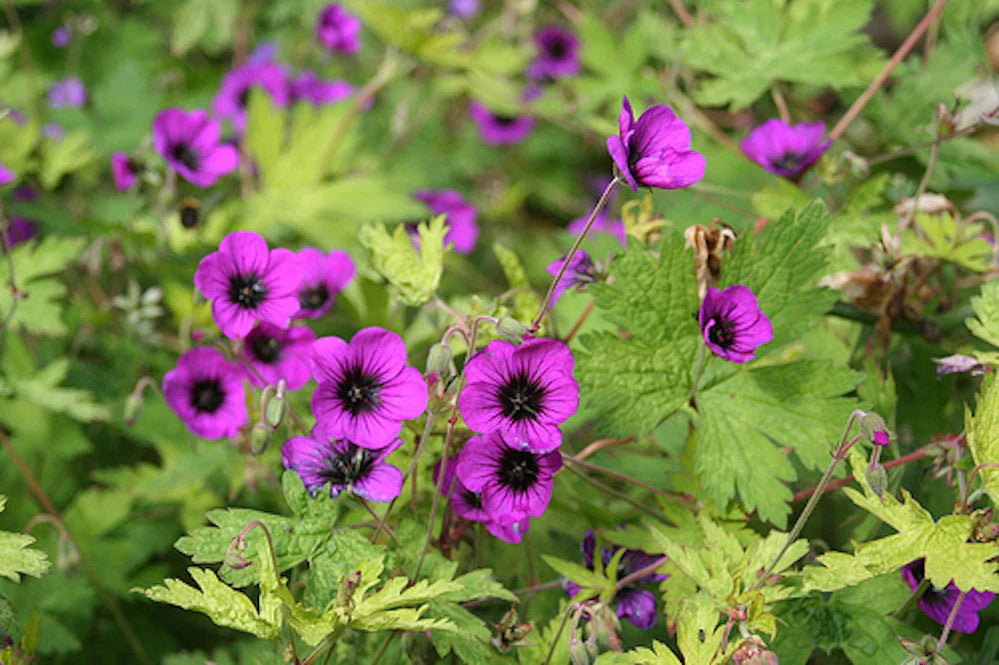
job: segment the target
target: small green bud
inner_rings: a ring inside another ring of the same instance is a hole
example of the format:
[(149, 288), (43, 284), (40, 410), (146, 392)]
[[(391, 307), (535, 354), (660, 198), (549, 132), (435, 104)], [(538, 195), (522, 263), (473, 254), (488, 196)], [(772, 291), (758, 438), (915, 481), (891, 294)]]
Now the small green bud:
[(426, 375), (435, 375), (438, 380), (451, 376), (451, 370), (453, 355), (449, 346), (441, 343), (436, 343), (429, 349), (426, 367)]
[(134, 391), (126, 398), (124, 406), (124, 421), (127, 427), (132, 427), (135, 425), (143, 410), (144, 402), (141, 389), (138, 391)]
[(251, 430), (250, 437), (250, 441), (251, 449), (254, 454), (261, 454), (267, 447), (272, 430), (273, 429), (263, 422), (257, 422)]
[(510, 341), (518, 344), (522, 342), (524, 337), (529, 331), (528, 326), (511, 317), (501, 317), (496, 324), (497, 332), (504, 338)]
[(888, 481), (887, 473), (885, 467), (879, 463), (873, 463), (866, 468), (865, 476), (868, 484), (873, 492), (880, 498), (887, 491)]
[(595, 662), (596, 656), (590, 646), (585, 642), (578, 639), (574, 639), (569, 641), (568, 649), (570, 660), (573, 665), (591, 665)]
[(285, 393), (285, 383), (283, 378), (279, 383), (275, 392), (266, 403), (264, 410), (264, 422), (273, 429), (276, 429), (282, 422), (285, 416), (287, 408), (287, 403)]

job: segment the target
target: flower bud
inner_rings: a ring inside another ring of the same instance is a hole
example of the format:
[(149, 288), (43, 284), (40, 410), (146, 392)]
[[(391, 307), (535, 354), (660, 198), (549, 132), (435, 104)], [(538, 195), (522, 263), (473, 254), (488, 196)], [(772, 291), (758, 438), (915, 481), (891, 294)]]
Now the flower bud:
[(124, 406), (124, 421), (127, 427), (133, 427), (136, 423), (141, 414), (144, 404), (144, 402), (141, 389), (138, 391), (134, 391), (126, 398)]
[(879, 463), (873, 463), (867, 467), (865, 472), (866, 480), (871, 489), (880, 499), (887, 489), (888, 481), (887, 473), (885, 467)]
[(504, 338), (514, 343), (518, 344), (522, 342), (524, 337), (529, 331), (528, 326), (511, 317), (501, 317), (496, 324), (497, 332)]
[(591, 665), (596, 662), (597, 654), (593, 648), (585, 642), (578, 639), (574, 639), (569, 641), (568, 649), (569, 657), (572, 665)]
[(449, 346), (441, 343), (436, 343), (429, 349), (426, 367), (426, 375), (436, 374), (438, 378), (451, 376), (451, 370), (453, 354)]
[(875, 445), (880, 446), (886, 446), (890, 444), (890, 435), (887, 425), (882, 417), (876, 413), (872, 412), (865, 412), (859, 419), (859, 424), (862, 434)]
[(257, 422), (251, 430), (250, 435), (250, 441), (251, 451), (255, 454), (261, 454), (266, 448), (269, 442), (269, 438), (272, 430), (269, 426), (262, 422)]
[(276, 389), (273, 395), (265, 398), (264, 413), (264, 421), (270, 428), (275, 429), (280, 426), (284, 418), (287, 408), (287, 404), (285, 388), (285, 380), (281, 379), (277, 385)]

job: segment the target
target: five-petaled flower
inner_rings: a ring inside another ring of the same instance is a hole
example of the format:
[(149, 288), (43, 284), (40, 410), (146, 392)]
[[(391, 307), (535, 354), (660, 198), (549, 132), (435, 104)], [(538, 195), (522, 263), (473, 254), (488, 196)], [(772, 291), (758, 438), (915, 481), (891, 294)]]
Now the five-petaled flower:
[(326, 6), (319, 14), (316, 27), (316, 34), (318, 41), (330, 51), (351, 54), (356, 53), (360, 47), (360, 35), (361, 21), (344, 10), (342, 6), (334, 2)]
[(112, 154), (110, 158), (113, 176), (116, 187), (119, 191), (127, 191), (136, 181), (139, 173), (141, 169), (140, 165), (127, 154), (119, 151)]
[(538, 53), (537, 57), (528, 68), (528, 76), (534, 78), (553, 78), (575, 75), (580, 70), (579, 43), (578, 38), (566, 29), (556, 25), (549, 25), (538, 30), (533, 37)]
[(176, 367), (165, 374), (162, 385), (165, 400), (194, 434), (206, 439), (216, 439), (235, 436), (243, 425), (248, 422), (243, 371), (237, 366), (228, 362), (219, 350), (211, 347), (198, 347), (188, 351), (179, 357)]
[(675, 115), (670, 106), (656, 105), (649, 108), (635, 121), (630, 101), (624, 97), (619, 120), (619, 135), (607, 137), (607, 148), (622, 178), (636, 191), (642, 186), (670, 189), (689, 187), (703, 178), (706, 165), (703, 155), (691, 149), (691, 134), (685, 123)]
[(579, 399), (579, 388), (573, 376), (574, 359), (567, 345), (559, 340), (539, 338), (526, 341), (518, 347), (505, 340), (494, 340), (469, 360), (465, 367), (466, 385), (459, 398), (461, 414), (469, 428), (483, 434), (498, 431), (504, 438), (521, 449), (542, 452), (553, 450), (561, 444), (562, 436), (558, 426), (577, 411)]
[(748, 287), (741, 285), (732, 285), (720, 291), (710, 286), (707, 291), (698, 315), (698, 319), (705, 343), (714, 354), (735, 363), (742, 363), (754, 359), (756, 348), (771, 341), (774, 335), (772, 325), (768, 317), (759, 309), (755, 295)]
[(223, 77), (219, 91), (214, 100), (214, 111), (220, 118), (229, 118), (236, 130), (241, 131), (245, 129), (247, 117), (247, 110), (251, 89), (258, 88), (265, 91), (276, 106), (283, 107), (290, 102), (290, 86), (286, 71), (281, 65), (266, 61), (251, 61), (230, 71)]
[(316, 248), (306, 247), (296, 252), (296, 258), (302, 271), (302, 280), (297, 290), (300, 307), (294, 318), (317, 318), (325, 314), (333, 307), (336, 295), (342, 291), (355, 276), (356, 268), (349, 255), (345, 252), (336, 250), (325, 253)]
[(239, 156), (235, 147), (219, 143), (221, 128), (220, 121), (209, 118), (204, 110), (187, 111), (176, 108), (162, 110), (154, 119), (153, 128), (154, 147), (157, 151), (178, 174), (198, 187), (210, 187), (219, 177), (235, 170), (238, 166)]
[(799, 123), (791, 127), (779, 119), (774, 118), (753, 129), (741, 143), (740, 148), (747, 157), (760, 165), (766, 170), (796, 181), (810, 165), (816, 162), (831, 144), (831, 140), (822, 141), (826, 125), (822, 122), (812, 123)]
[[(918, 599), (918, 607), (931, 619), (941, 625), (945, 625), (962, 591), (951, 580), (943, 590), (931, 585)], [(995, 597), (996, 593), (979, 591), (971, 589), (966, 592), (952, 624), (952, 630), (964, 633), (974, 633), (979, 625), (978, 612), (986, 608)], [(914, 593), (925, 578), (925, 559), (919, 559), (908, 564), (901, 569), (903, 578)]]
[(448, 459), (444, 476), (440, 478), (440, 465), (435, 466), (433, 478), (435, 484), (444, 495), (448, 497), (451, 510), (458, 517), (470, 521), (483, 523), (485, 528), (494, 536), (506, 542), (515, 544), (521, 542), (530, 525), (530, 517), (525, 517), (509, 523), (495, 521), (484, 508), (481, 493), (469, 490), (456, 475), (458, 460), (453, 457)]
[(292, 80), (290, 89), (292, 101), (306, 101), (317, 107), (341, 101), (353, 95), (355, 91), (354, 86), (343, 80), (324, 80), (319, 78), (314, 71), (303, 71)]
[(380, 448), (361, 447), (346, 439), (327, 439), (314, 429), (311, 437), (297, 436), (287, 441), (282, 448), (282, 462), (286, 469), (296, 471), (309, 491), (314, 495), (326, 484), (330, 483), (330, 496), (335, 497), (345, 490), (372, 501), (387, 502), (399, 495), (403, 481), (403, 474), (398, 468), (385, 462), (385, 458), (403, 443), (398, 437)]
[(502, 145), (518, 143), (524, 139), (533, 129), (535, 121), (533, 117), (528, 115), (521, 115), (517, 116), (493, 112), (481, 104), (473, 101), (469, 106), (469, 115), (478, 127), (481, 139), (486, 143), (492, 145)]
[(263, 322), (257, 324), (244, 339), (242, 351), (252, 370), (247, 372), (250, 382), (257, 387), (276, 384), (283, 378), (289, 390), (297, 390), (306, 384), (311, 377), (309, 362), (309, 353), (316, 336), (310, 328), (303, 326), (293, 326), (287, 329), (283, 329), (271, 323)]
[(319, 384), (312, 397), (312, 410), (317, 422), (315, 432), (323, 439), (346, 439), (361, 447), (378, 448), (388, 444), (400, 434), (402, 421), (417, 418), (427, 406), (428, 388), (419, 371), (407, 365), (407, 352), (402, 339), (394, 333), (380, 328), (371, 327), (357, 332), (349, 343), (337, 337), (322, 337), (313, 344), (310, 357), (314, 376)]
[(203, 257), (194, 276), (195, 284), (205, 298), (211, 300), (214, 320), (224, 335), (230, 338), (243, 338), (249, 333), (255, 321), (269, 322), (281, 328), (288, 328), (291, 316), (299, 309), (298, 291), (302, 273), (294, 253), (286, 249), (269, 250), (266, 241), (258, 234), (248, 231), (237, 231), (227, 235), (220, 243), (219, 250)]
[[(551, 299), (552, 308), (561, 296), (570, 289), (576, 287), (581, 287), (596, 281), (596, 269), (589, 254), (583, 250), (578, 250), (557, 283)], [(546, 271), (554, 277), (558, 274), (566, 258), (564, 255), (547, 266)]]
[(477, 212), (476, 208), (466, 201), (458, 191), (449, 189), (444, 190), (422, 190), (414, 193), (413, 197), (425, 204), (434, 215), (447, 214), (446, 222), (448, 230), (443, 240), (444, 244), (453, 243), (453, 248), (456, 253), (467, 254), (473, 251), (478, 237)]

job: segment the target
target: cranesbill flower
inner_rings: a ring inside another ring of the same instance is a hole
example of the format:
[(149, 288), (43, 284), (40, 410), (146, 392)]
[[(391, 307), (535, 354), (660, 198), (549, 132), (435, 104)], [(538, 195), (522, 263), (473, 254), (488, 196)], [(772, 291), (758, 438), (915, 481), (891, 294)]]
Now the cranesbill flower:
[(628, 97), (624, 97), (619, 120), (619, 135), (608, 137), (607, 148), (622, 177), (636, 191), (642, 186), (670, 189), (687, 187), (702, 179), (707, 163), (701, 154), (691, 149), (691, 134), (685, 123), (675, 115), (670, 107), (656, 104), (643, 112), (636, 123)]
[[(598, 232), (607, 233), (613, 235), (623, 246), (627, 247), (627, 235), (625, 226), (622, 220), (611, 220), (602, 210), (595, 218), (591, 226), (591, 232)], [(581, 217), (572, 221), (567, 227), (568, 232), (575, 235), (581, 232), (585, 226), (587, 217)]]
[(555, 78), (563, 76), (569, 76), (577, 74), (580, 68), (579, 49), (579, 40), (571, 32), (557, 25), (550, 25), (542, 28), (535, 33), (534, 40), (538, 53), (537, 57), (528, 68), (528, 75), (535, 78)]
[(157, 151), (180, 175), (193, 184), (200, 187), (210, 187), (219, 177), (236, 170), (239, 158), (236, 148), (230, 145), (220, 144), (220, 121), (209, 118), (202, 109), (188, 112), (178, 108), (170, 108), (158, 113), (153, 124), (154, 145)]
[(477, 210), (463, 198), (461, 194), (454, 190), (447, 189), (443, 190), (422, 190), (415, 193), (413, 197), (424, 203), (433, 215), (446, 214), (448, 230), (443, 241), (445, 245), (452, 243), (455, 251), (462, 254), (467, 254), (473, 251), (478, 237), (479, 230), (477, 224)]
[[(552, 298), (551, 305), (554, 306), (558, 300), (567, 290), (579, 286), (583, 286), (596, 281), (596, 270), (589, 253), (579, 249), (574, 255), (570, 263), (556, 285)], [(557, 276), (567, 256), (563, 256), (547, 266), (546, 271), (553, 276)]]
[(326, 337), (315, 340), (310, 355), (313, 374), (319, 384), (312, 398), (312, 411), (317, 420), (316, 431), (325, 439), (347, 439), (361, 447), (376, 448), (386, 445), (399, 435), (403, 421), (418, 417), (427, 406), (428, 390), (420, 372), (407, 364), (407, 351), (401, 338), (393, 332), (373, 327), (358, 331), (349, 343), (337, 337)]
[(714, 354), (735, 363), (743, 363), (755, 358), (756, 348), (771, 341), (773, 337), (773, 327), (768, 317), (759, 309), (755, 295), (748, 287), (741, 285), (732, 285), (720, 291), (709, 286), (698, 315), (698, 319), (705, 343)]
[(483, 507), (481, 493), (469, 490), (456, 475), (458, 458), (448, 458), (444, 478), (439, 478), (439, 464), (435, 467), (433, 477), (435, 485), (447, 497), (452, 511), (456, 516), (470, 521), (483, 523), (486, 529), (494, 536), (506, 542), (515, 544), (521, 542), (530, 525), (530, 518), (525, 517), (512, 523), (501, 523), (493, 520)]
[[(941, 625), (945, 625), (962, 591), (951, 581), (943, 590), (931, 585), (918, 600), (918, 607), (931, 619)], [(951, 627), (955, 631), (965, 633), (974, 633), (979, 625), (978, 612), (986, 608), (995, 597), (996, 593), (979, 591), (971, 589), (965, 594)], [(919, 559), (908, 564), (901, 569), (903, 578), (914, 593), (925, 577), (925, 559)]]
[(480, 4), (479, 0), (451, 0), (448, 7), (448, 12), (457, 17), (466, 19), (474, 17), (480, 10)]
[(213, 347), (198, 347), (185, 352), (178, 360), (175, 368), (165, 374), (162, 385), (165, 400), (194, 434), (206, 439), (216, 439), (235, 436), (241, 427), (248, 422), (243, 372), (239, 367), (226, 361), (222, 353)]
[(481, 495), (482, 506), (492, 521), (502, 524), (511, 524), (529, 516), (540, 517), (549, 505), (553, 486), (553, 476), (562, 466), (561, 454), (556, 451), (545, 453), (536, 453), (522, 447), (519, 441), (511, 441), (497, 430), (485, 435), (473, 437), (466, 443), (459, 456), (457, 475), (466, 488)]
[(297, 251), (296, 257), (302, 272), (302, 280), (297, 290), (300, 307), (294, 318), (317, 318), (328, 312), (333, 306), (336, 294), (342, 291), (357, 273), (354, 263), (346, 252), (333, 250), (327, 254), (316, 248), (308, 247)]
[(54, 46), (61, 48), (67, 47), (72, 38), (72, 34), (71, 29), (67, 26), (63, 25), (56, 28), (51, 35), (51, 40)]
[(291, 81), (291, 98), (295, 101), (306, 101), (317, 107), (341, 101), (353, 95), (355, 91), (354, 86), (343, 80), (321, 80), (313, 71), (303, 71)]
[(528, 516), (511, 523), (502, 523), (495, 521), (488, 521), (483, 524), (486, 530), (495, 537), (508, 543), (515, 544), (519, 544), (529, 529), (531, 520)]
[[(651, 573), (628, 584), (616, 592), (615, 596), (617, 616), (627, 620), (639, 628), (648, 629), (655, 625), (657, 618), (655, 595), (640, 585), (653, 584), (666, 579), (668, 575)], [(617, 579), (621, 579), (654, 563), (659, 557), (639, 550), (627, 549), (619, 561), (617, 571)], [(581, 545), (585, 567), (594, 570), (595, 538), (592, 530), (587, 530)], [(616, 545), (610, 548), (601, 548), (601, 557), (604, 566), (608, 565), (616, 552), (621, 548)], [(568, 594), (573, 597), (580, 591), (581, 587), (567, 579), (563, 584)]]
[(791, 127), (779, 119), (774, 118), (753, 129), (747, 137), (741, 142), (740, 147), (745, 155), (768, 171), (795, 180), (825, 152), (831, 144), (831, 140), (822, 141), (825, 130), (824, 122), (810, 123), (799, 123)]
[(69, 78), (56, 82), (48, 89), (48, 103), (51, 108), (78, 108), (84, 105), (87, 99), (87, 91), (81, 79), (77, 77), (71, 77)]
[(954, 354), (943, 358), (933, 359), (937, 366), (936, 372), (938, 378), (953, 373), (962, 373), (967, 372), (972, 376), (977, 376), (985, 374), (987, 366), (979, 362), (976, 358), (961, 354)]
[(535, 120), (532, 116), (513, 116), (494, 113), (484, 106), (474, 101), (469, 104), (469, 114), (478, 127), (481, 139), (486, 143), (492, 145), (501, 145), (519, 143), (530, 133), (533, 128)]
[(380, 448), (361, 447), (346, 439), (326, 439), (313, 430), (311, 437), (298, 436), (287, 441), (282, 448), (282, 461), (285, 468), (296, 471), (306, 487), (314, 496), (326, 483), (330, 483), (330, 495), (336, 498), (343, 490), (373, 501), (388, 502), (400, 494), (404, 474), (397, 468), (383, 460), (403, 443), (397, 438)]
[(54, 141), (62, 141), (65, 136), (65, 131), (62, 126), (56, 123), (45, 123), (41, 129), (42, 136), (53, 140)]
[(195, 284), (205, 298), (211, 300), (214, 320), (224, 335), (234, 339), (246, 337), (255, 321), (269, 322), (286, 329), (299, 306), (297, 294), (302, 274), (294, 253), (286, 249), (269, 250), (266, 241), (258, 234), (248, 231), (237, 231), (227, 235), (220, 243), (219, 250), (204, 257), (200, 262), (194, 277)]
[(223, 78), (219, 91), (214, 100), (214, 111), (220, 117), (230, 119), (234, 127), (240, 132), (245, 128), (250, 91), (256, 86), (265, 91), (277, 107), (284, 107), (290, 102), (290, 92), (288, 79), (284, 68), (276, 63), (264, 61), (265, 62), (249, 62), (228, 72)]
[(345, 11), (339, 4), (333, 3), (326, 6), (319, 15), (316, 27), (316, 34), (318, 41), (330, 51), (349, 54), (355, 54), (360, 49), (360, 35), (361, 23), (359, 19)]
[(8, 248), (12, 248), (36, 236), (38, 232), (38, 225), (33, 221), (23, 217), (15, 216), (10, 219), (10, 223), (4, 231), (4, 237)]
[(17, 178), (17, 174), (7, 168), (0, 162), (0, 186), (8, 184), (15, 181)]
[(580, 388), (573, 377), (574, 359), (567, 345), (559, 340), (539, 338), (526, 341), (518, 347), (505, 340), (494, 340), (469, 360), (465, 366), (466, 386), (459, 397), (461, 414), (469, 428), (481, 434), (498, 430), (505, 438), (523, 449), (539, 452), (551, 451), (561, 445), (562, 437), (558, 425), (574, 414), (578, 407)]
[(243, 341), (243, 354), (254, 370), (248, 372), (249, 381), (258, 387), (277, 384), (283, 378), (289, 390), (297, 390), (307, 383), (311, 377), (308, 357), (311, 346), (317, 336), (310, 328), (303, 326), (294, 326), (284, 330), (270, 323), (260, 323), (252, 329)]
[(141, 167), (137, 162), (132, 160), (125, 152), (114, 152), (111, 156), (111, 163), (112, 171), (116, 187), (120, 191), (125, 191), (132, 187), (136, 180)]

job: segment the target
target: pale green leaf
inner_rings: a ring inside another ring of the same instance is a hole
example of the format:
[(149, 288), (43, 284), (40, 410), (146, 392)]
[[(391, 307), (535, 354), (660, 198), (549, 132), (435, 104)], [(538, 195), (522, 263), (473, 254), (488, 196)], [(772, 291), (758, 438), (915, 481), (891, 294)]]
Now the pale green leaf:
[(419, 249), (413, 248), (413, 242), (404, 225), (397, 225), (391, 234), (381, 225), (369, 225), (361, 229), (359, 236), (361, 243), (371, 251), (371, 264), (395, 289), (400, 300), (407, 305), (420, 306), (432, 298), (440, 282), (443, 269), (443, 259), (446, 251), (443, 245), (443, 239), (448, 229), (445, 216), (440, 215), (430, 221), (419, 225)]
[(704, 592), (700, 592), (684, 605), (678, 617), (677, 642), (684, 660), (684, 665), (711, 665), (723, 639), (724, 627), (718, 625), (719, 613), (712, 599)]
[(518, 320), (529, 321), (533, 318), (540, 307), (541, 300), (537, 292), (531, 288), (525, 271), (516, 253), (499, 243), (494, 243), (493, 249), (511, 289), (517, 289), (512, 298), (514, 309), (514, 315)]
[(67, 329), (62, 320), (62, 309), (61, 302), (65, 294), (65, 287), (59, 281), (45, 277), (66, 269), (79, 255), (84, 243), (83, 239), (48, 236), (39, 243), (23, 243), (11, 251), (18, 294), (14, 295), (7, 270), (0, 270), (0, 315), (7, 315), (17, 297), (16, 308), (9, 325), (23, 328), (39, 335), (54, 336), (64, 334)]
[(601, 654), (594, 665), (684, 665), (671, 650), (667, 645), (655, 640), (651, 649), (642, 646), (634, 650), (622, 653), (610, 651)]
[(982, 286), (980, 295), (971, 298), (971, 303), (977, 318), (968, 318), (965, 322), (970, 331), (979, 338), (999, 348), (999, 280), (986, 281)]
[(968, 444), (976, 465), (981, 467), (977, 474), (994, 505), (999, 508), (999, 385), (993, 372), (983, 380), (973, 418), (967, 410), (965, 419)]
[[(0, 576), (6, 577), (16, 582), (20, 581), (20, 575), (24, 574), (39, 577), (49, 569), (50, 565), (45, 553), (28, 547), (36, 541), (32, 536), (4, 531), (0, 531)], [(0, 495), (0, 513), (4, 508), (7, 500), (6, 496)]]

